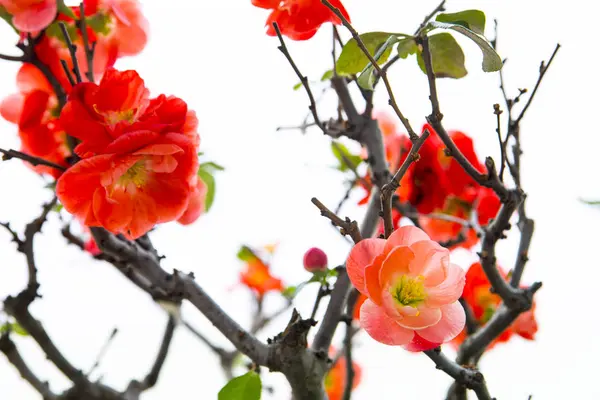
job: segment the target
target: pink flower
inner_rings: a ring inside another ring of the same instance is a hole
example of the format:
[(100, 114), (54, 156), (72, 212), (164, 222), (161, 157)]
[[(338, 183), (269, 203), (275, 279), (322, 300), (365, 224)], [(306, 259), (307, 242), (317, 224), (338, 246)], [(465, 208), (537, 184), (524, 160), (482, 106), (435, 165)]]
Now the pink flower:
[(451, 340), (461, 332), (465, 324), (465, 313), (458, 301), (465, 284), (465, 273), (459, 266), (449, 263), (449, 251), (430, 239), (428, 235), (420, 229), (412, 226), (404, 226), (393, 232), (387, 240), (376, 238), (365, 239), (354, 246), (346, 262), (347, 273), (354, 286), (368, 298), (360, 308), (360, 324), (373, 339), (388, 345), (401, 345), (410, 351), (421, 351), (431, 349)]
[(22, 32), (37, 32), (42, 30), (53, 22), (57, 14), (57, 0), (0, 0), (0, 6), (3, 6), (9, 14), (13, 16), (12, 22), (16, 29)]

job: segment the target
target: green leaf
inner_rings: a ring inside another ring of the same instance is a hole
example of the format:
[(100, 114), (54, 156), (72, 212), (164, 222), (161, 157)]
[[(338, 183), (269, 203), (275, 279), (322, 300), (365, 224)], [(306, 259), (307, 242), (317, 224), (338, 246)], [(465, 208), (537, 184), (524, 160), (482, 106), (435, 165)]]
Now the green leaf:
[(248, 373), (234, 378), (227, 383), (218, 393), (218, 400), (260, 400), (261, 397), (262, 385), (260, 377), (255, 371), (249, 371)]
[(57, 0), (57, 4), (58, 12), (65, 15), (70, 18), (73, 19), (77, 19), (77, 17), (73, 11), (64, 3), (64, 0)]
[(207, 213), (210, 209), (214, 201), (215, 191), (215, 180), (212, 174), (206, 170), (200, 168), (198, 171), (198, 177), (205, 183), (207, 187), (207, 191), (205, 201), (205, 210)]
[[(455, 39), (450, 33), (445, 32), (429, 36), (429, 46), (432, 60), (433, 70), (437, 78), (452, 78), (456, 79), (461, 78), (467, 75), (467, 71), (464, 64), (465, 60), (464, 54), (460, 46)], [(421, 51), (417, 56), (417, 61), (422, 71), (427, 73)]]
[(203, 162), (205, 163), (201, 163), (199, 167), (202, 169), (207, 170), (219, 171), (223, 171), (224, 169), (224, 167), (220, 165), (213, 162)]
[(399, 57), (403, 59), (406, 59), (409, 55), (414, 54), (418, 51), (418, 48), (416, 42), (411, 38), (407, 38), (399, 41), (397, 47), (397, 52)]
[(479, 10), (466, 10), (461, 12), (453, 13), (444, 13), (440, 14), (436, 17), (436, 21), (447, 23), (451, 23), (461, 25), (465, 27), (478, 34), (483, 35), (485, 30), (486, 18), (485, 13)]
[(240, 249), (237, 254), (237, 258), (241, 260), (246, 262), (255, 260), (258, 258), (256, 254), (249, 247), (244, 245)]
[(589, 200), (581, 199), (580, 197), (579, 201), (585, 204), (593, 206), (600, 206), (600, 200)]
[(110, 32), (110, 24), (111, 20), (108, 14), (100, 13), (95, 14), (86, 18), (86, 23), (94, 32), (99, 33), (107, 36)]
[(295, 286), (288, 286), (282, 291), (282, 295), (287, 298), (290, 299), (291, 299), (296, 295), (297, 291), (297, 287)]
[[(355, 39), (350, 39), (344, 46), (340, 55), (336, 63), (336, 69), (338, 74), (347, 75), (357, 74), (364, 70), (369, 63), (369, 59), (360, 48)], [(390, 37), (395, 37), (398, 35), (407, 36), (403, 34), (396, 34), (384, 32), (370, 32), (359, 35), (365, 46), (373, 57), (381, 47), (387, 42)], [(378, 63), (384, 63), (388, 58), (391, 52), (389, 47), (379, 56)]]
[(350, 153), (346, 146), (345, 146), (339, 142), (332, 141), (331, 147), (334, 155), (339, 162), (337, 169), (343, 172), (347, 171), (351, 169), (347, 162), (352, 163), (352, 168), (356, 168), (363, 160), (359, 155), (354, 155)]
[[(375, 67), (369, 62), (365, 68), (358, 77), (357, 82), (363, 89), (369, 90), (373, 90), (375, 82)], [(390, 36), (382, 46), (380, 46), (373, 58), (379, 63), (382, 56), (385, 53), (389, 54), (393, 45), (399, 40), (397, 36)]]
[(329, 80), (333, 77), (334, 73), (333, 69), (330, 69), (323, 74), (321, 78), (321, 81), (325, 81)]
[[(66, 44), (66, 41), (61, 29), (60, 28), (58, 21), (52, 23), (46, 28), (45, 32), (49, 37), (53, 37), (61, 41), (61, 43)], [(73, 42), (77, 41), (79, 37), (78, 31), (75, 25), (70, 23), (65, 24), (69, 36)]]
[(293, 86), (293, 90), (297, 91), (298, 90), (303, 86), (302, 82), (300, 82), (298, 83)]
[(490, 72), (499, 71), (503, 66), (502, 60), (485, 37), (476, 33), (462, 25), (457, 24), (453, 24), (435, 21), (432, 21), (427, 25), (432, 28), (450, 29), (460, 33), (466, 36), (475, 42), (481, 49), (483, 56), (482, 69), (486, 72)]
[(57, 203), (53, 208), (53, 212), (54, 211), (58, 213), (60, 213), (60, 212), (63, 208), (64, 207), (61, 203)]
[(23, 336), (27, 336), (29, 335), (27, 331), (19, 324), (15, 322), (13, 323), (7, 322), (1, 326), (0, 327), (0, 335), (5, 333), (8, 332), (13, 332), (18, 335)]

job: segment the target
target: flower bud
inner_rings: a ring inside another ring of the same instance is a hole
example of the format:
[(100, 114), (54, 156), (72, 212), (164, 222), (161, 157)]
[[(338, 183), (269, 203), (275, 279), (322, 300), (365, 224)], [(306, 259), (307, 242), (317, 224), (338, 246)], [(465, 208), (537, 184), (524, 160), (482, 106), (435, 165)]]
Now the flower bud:
[(313, 273), (326, 271), (328, 262), (327, 259), (327, 255), (320, 249), (316, 247), (313, 247), (306, 252), (303, 260), (304, 264), (304, 268), (309, 272)]

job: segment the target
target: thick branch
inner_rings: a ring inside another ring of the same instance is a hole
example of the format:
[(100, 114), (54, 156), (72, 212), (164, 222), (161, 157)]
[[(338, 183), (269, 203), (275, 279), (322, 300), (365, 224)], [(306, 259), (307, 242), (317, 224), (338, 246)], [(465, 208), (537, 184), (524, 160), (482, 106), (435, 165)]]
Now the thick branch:
[(47, 382), (42, 382), (26, 364), (15, 345), (10, 339), (8, 334), (0, 336), (0, 351), (5, 354), (8, 360), (18, 371), (23, 379), (24, 379), (42, 396), (44, 400), (56, 400), (57, 396), (51, 391)]
[(487, 388), (484, 377), (479, 371), (471, 369), (465, 368), (447, 358), (439, 348), (423, 352), (436, 363), (436, 368), (442, 370), (455, 379), (455, 381), (476, 392), (478, 400), (492, 400)]

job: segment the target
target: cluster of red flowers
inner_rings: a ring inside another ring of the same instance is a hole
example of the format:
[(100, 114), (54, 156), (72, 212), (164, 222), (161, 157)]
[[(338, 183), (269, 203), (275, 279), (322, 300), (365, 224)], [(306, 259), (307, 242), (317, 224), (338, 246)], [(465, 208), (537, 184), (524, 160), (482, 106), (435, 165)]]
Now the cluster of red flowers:
[[(491, 286), (480, 263), (474, 263), (470, 267), (466, 274), (466, 281), (462, 296), (472, 311), (478, 326), (483, 326), (492, 316), (501, 302), (500, 296), (491, 292)], [(519, 315), (512, 325), (507, 329), (490, 344), (488, 348), (494, 347), (497, 343), (507, 342), (514, 333), (528, 340), (533, 340), (538, 328), (537, 322), (534, 314), (535, 308), (535, 302), (530, 310)], [(456, 349), (464, 341), (467, 336), (466, 327), (451, 343)], [(501, 273), (505, 279), (507, 274), (500, 270)]]
[[(71, 153), (67, 145), (65, 131), (59, 122), (60, 108), (56, 94), (47, 77), (37, 67), (25, 62), (17, 74), (17, 85), (19, 93), (9, 96), (0, 103), (0, 115), (10, 122), (17, 124), (21, 141), (21, 151), (33, 156), (42, 158), (64, 167), (68, 167), (67, 160)], [(87, 34), (90, 45), (94, 46), (94, 57), (93, 70), (96, 79), (100, 78), (107, 68), (111, 67), (119, 57), (137, 54), (144, 48), (147, 40), (147, 23), (140, 11), (137, 0), (85, 0), (84, 4), (87, 24)], [(37, 32), (47, 28), (36, 40), (34, 48), (35, 56), (68, 94), (72, 89), (60, 61), (64, 59), (72, 70), (73, 65), (65, 40), (57, 24), (59, 20), (66, 24), (70, 37), (77, 46), (77, 61), (85, 72), (87, 64), (81, 34), (74, 18), (78, 18), (80, 8), (72, 7), (68, 15), (60, 13), (55, 23), (58, 3), (54, 0), (34, 2), (27, 1), (1, 0), (0, 4), (13, 14), (12, 24), (22, 32), (23, 39), (26, 32)], [(34, 169), (39, 173), (52, 175), (55, 179), (60, 176), (60, 171), (44, 166), (39, 166)]]
[[(281, 280), (275, 277), (271, 274), (269, 264), (264, 257), (259, 257), (259, 251), (254, 250), (247, 246), (242, 246), (237, 255), (238, 258), (245, 263), (244, 268), (240, 274), (240, 282), (254, 292), (258, 298), (262, 298), (266, 293), (271, 291), (280, 292), (284, 291), (284, 286)], [(276, 245), (269, 245), (264, 248), (269, 255), (272, 255), (275, 250)]]
[[(21, 39), (26, 38), (25, 33), (36, 33), (32, 43), (36, 64), (24, 63), (17, 76), (18, 93), (8, 97), (0, 104), (0, 113), (5, 119), (18, 125), (22, 152), (68, 168), (65, 172), (45, 166), (34, 167), (38, 173), (49, 174), (58, 180), (56, 186), (57, 195), (63, 206), (86, 226), (101, 226), (112, 232), (134, 239), (146, 233), (157, 224), (175, 220), (185, 225), (195, 221), (204, 210), (207, 187), (197, 175), (199, 139), (196, 116), (180, 98), (162, 95), (151, 99), (143, 81), (135, 71), (118, 72), (112, 68), (118, 58), (139, 53), (147, 45), (148, 25), (140, 10), (138, 0), (87, 0), (83, 1), (85, 16), (81, 17), (79, 7), (57, 8), (56, 1), (3, 1), (1, 5), (11, 14), (14, 26), (22, 32)], [(92, 81), (71, 85), (60, 61), (66, 61), (69, 70), (74, 68), (66, 41), (59, 27), (59, 23), (65, 24), (71, 40), (77, 46), (76, 59), (82, 72), (90, 70), (86, 57), (84, 35), (94, 50), (92, 74), (87, 74)], [(59, 105), (58, 90), (68, 95), (68, 103)], [(81, 160), (71, 166), (73, 151)], [(86, 30), (82, 31), (81, 18), (85, 21)], [(48, 17), (53, 6), (52, 19)]]
[[(341, 23), (340, 19), (326, 6), (319, 0), (251, 0), (253, 5), (262, 8), (272, 10), (266, 22), (267, 30), (267, 34), (274, 37), (276, 34), (273, 26), (273, 22), (277, 24), (282, 34), (294, 40), (306, 40), (313, 37), (322, 24), (329, 22), (340, 25)], [(350, 21), (350, 18), (341, 1), (337, 0), (331, 0), (330, 3), (339, 10), (346, 19)]]
[[(461, 223), (439, 218), (431, 214), (440, 214), (469, 221), (475, 211), (479, 224), (486, 225), (490, 219), (494, 218), (500, 207), (500, 200), (492, 190), (478, 185), (463, 169), (455, 159), (446, 154), (444, 144), (430, 125), (424, 125), (423, 130), (428, 129), (431, 134), (419, 152), (419, 160), (411, 166), (403, 178), (397, 193), (400, 201), (408, 203), (420, 214), (419, 223), (432, 240), (444, 242), (457, 238), (463, 227)], [(411, 147), (411, 143), (407, 135), (399, 132), (395, 123), (386, 114), (381, 114), (377, 117), (383, 135), (387, 160), (392, 170), (396, 170), (406, 158)], [(479, 160), (475, 152), (472, 139), (461, 131), (452, 131), (448, 133), (459, 149), (477, 170), (484, 173), (486, 169)], [(454, 247), (472, 248), (479, 241), (475, 229), (468, 229), (465, 233), (466, 239)], [(393, 217), (396, 229), (402, 215), (394, 209)], [(365, 204), (368, 200), (368, 194), (359, 204)]]

